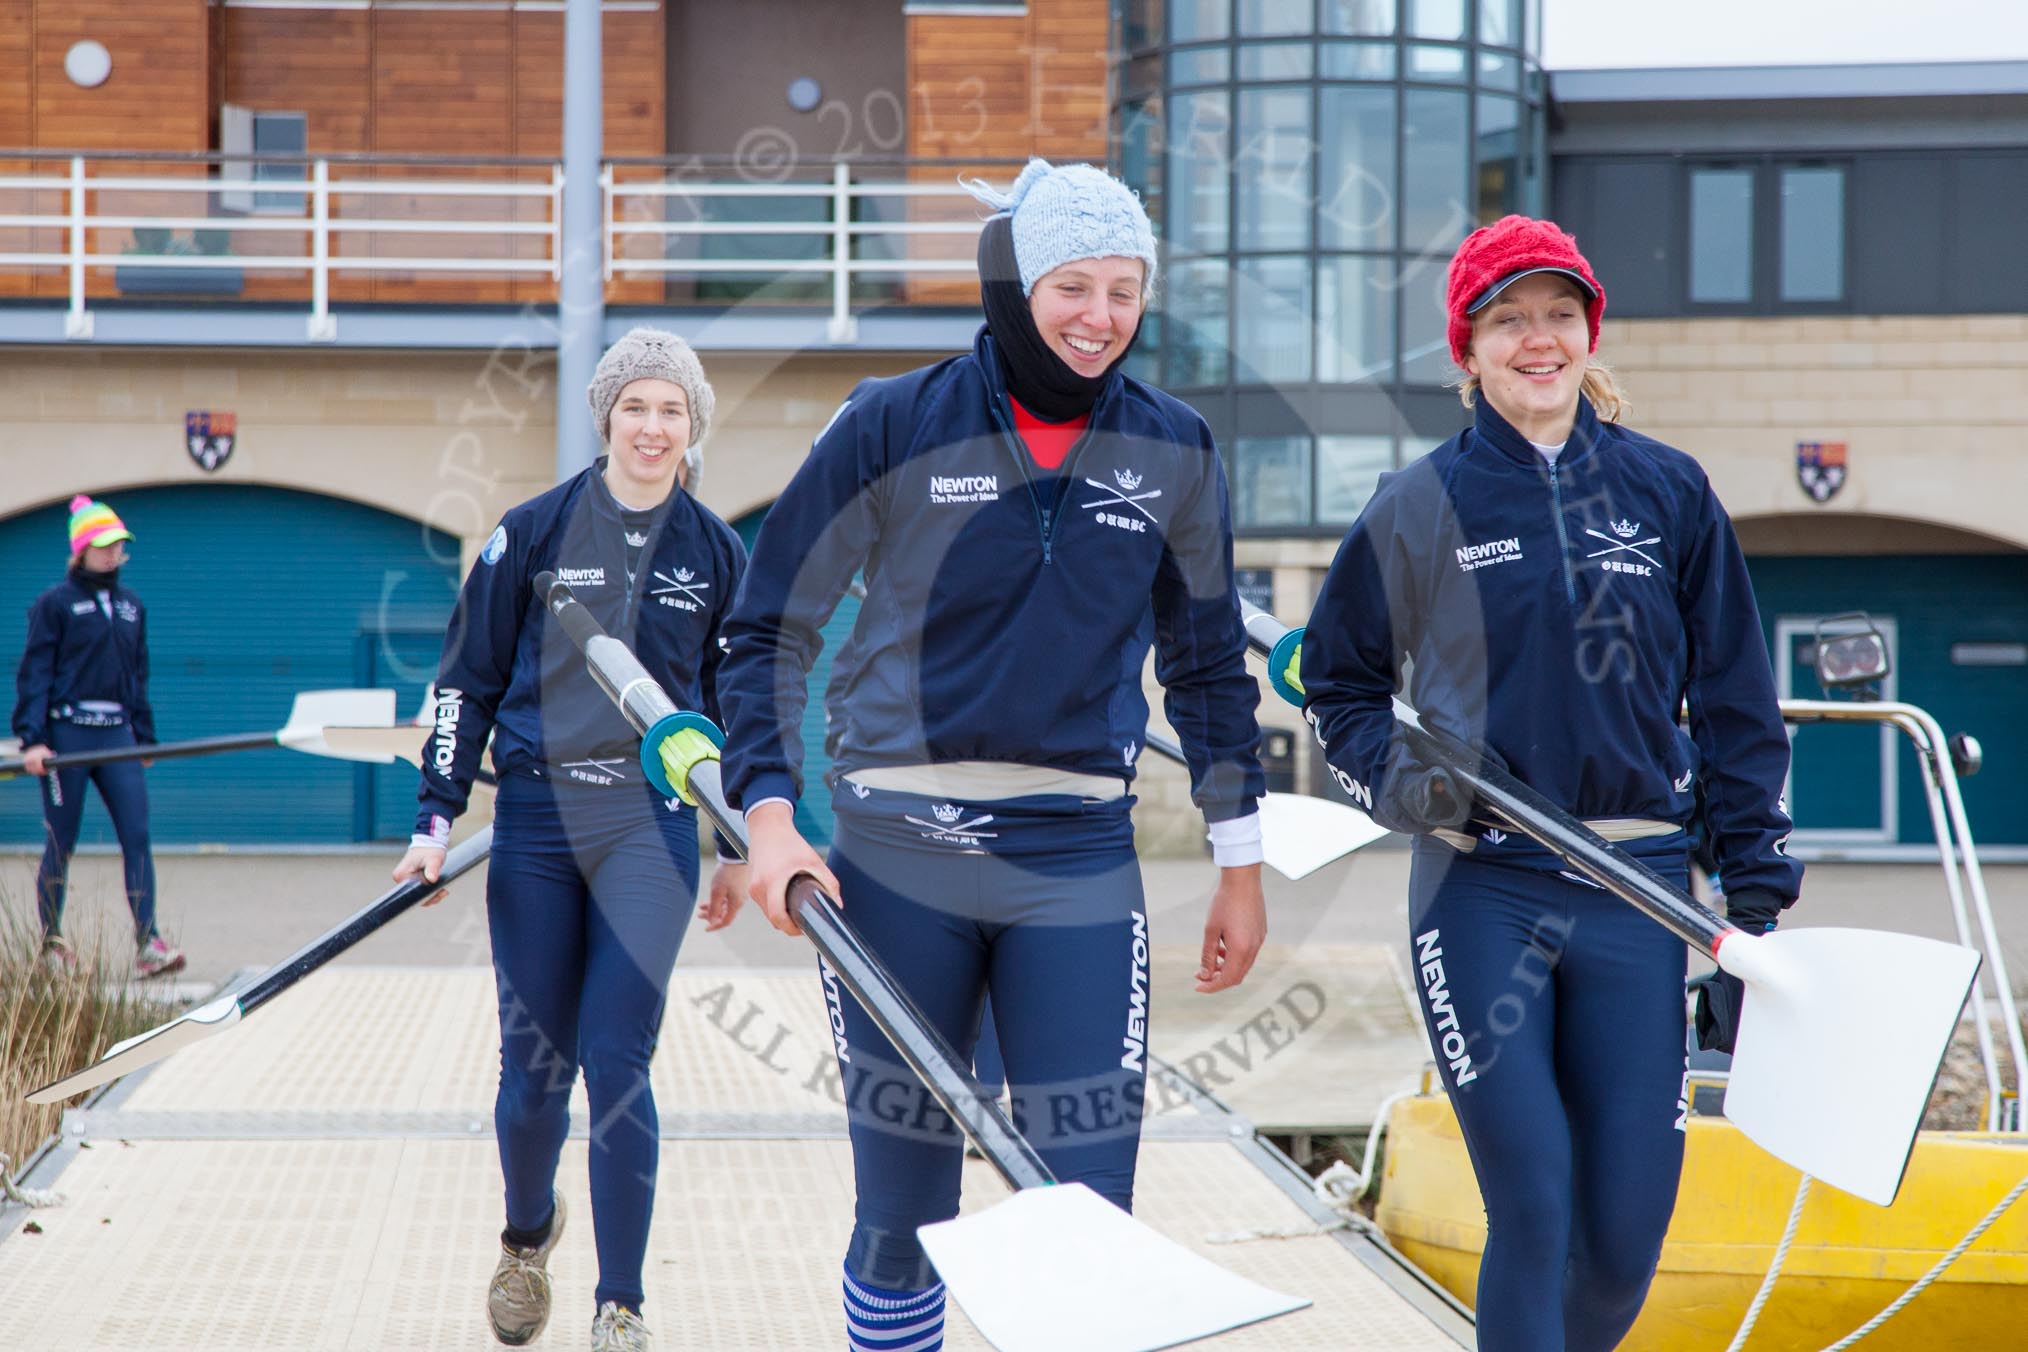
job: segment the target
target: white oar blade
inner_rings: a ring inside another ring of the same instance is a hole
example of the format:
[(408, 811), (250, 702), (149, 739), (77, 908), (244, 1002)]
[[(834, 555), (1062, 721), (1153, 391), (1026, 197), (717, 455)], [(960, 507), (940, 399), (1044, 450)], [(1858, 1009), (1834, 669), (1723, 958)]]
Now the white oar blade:
[(126, 1075), (164, 1059), (184, 1047), (231, 1029), (241, 1021), (242, 1015), (236, 996), (223, 996), (168, 1023), (115, 1044), (96, 1063), (25, 1096), (28, 1103), (53, 1104)]
[(1389, 834), (1365, 814), (1349, 806), (1306, 795), (1269, 792), (1259, 803), (1265, 862), (1291, 881), (1301, 878)]
[(335, 758), (385, 761), (390, 758), (378, 753), (371, 755), (351, 754), (332, 745), (326, 731), (339, 727), (383, 729), (393, 726), (396, 718), (396, 693), (391, 689), (377, 689), (343, 689), (301, 692), (296, 697), (287, 721), (277, 735), (277, 742), (284, 747)]
[(1974, 950), (1925, 938), (1869, 930), (1827, 928), (1787, 930), (1764, 936), (1732, 935), (1719, 947), (1719, 964), (1745, 981), (1746, 996), (1725, 1096), (1724, 1115), (1771, 1154), (1833, 1186), (1885, 1207), (1893, 1203), (1936, 1076), (1981, 961)]
[(315, 744), (293, 745), (293, 749), (342, 759), (388, 763), (402, 759), (420, 765), (423, 745), (426, 737), (423, 731), (410, 725), (391, 726), (329, 726), (322, 728)]
[(1311, 1301), (1275, 1292), (1239, 1277), (1151, 1230), (1079, 1183), (1026, 1189), (980, 1213), (919, 1228), (920, 1239), (950, 1292), (982, 1335), (1000, 1352), (1151, 1352), (1213, 1335), (1308, 1306)]

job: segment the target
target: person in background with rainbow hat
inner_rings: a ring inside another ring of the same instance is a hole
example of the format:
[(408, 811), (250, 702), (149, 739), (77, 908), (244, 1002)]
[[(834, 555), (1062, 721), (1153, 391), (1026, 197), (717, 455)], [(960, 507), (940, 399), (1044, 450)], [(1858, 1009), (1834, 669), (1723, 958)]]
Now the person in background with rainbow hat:
[(75, 967), (77, 958), (60, 933), (69, 862), (80, 834), (86, 781), (94, 782), (111, 816), (123, 852), (125, 886), (137, 939), (136, 975), (149, 978), (183, 968), (185, 956), (161, 937), (156, 925), (155, 875), (150, 846), (144, 760), (51, 771), (47, 762), (54, 755), (157, 742), (147, 688), (149, 671), (145, 610), (138, 596), (118, 583), (132, 535), (110, 507), (81, 493), (70, 502), (70, 562), (65, 578), (36, 598), (29, 611), (27, 640), (19, 670), (12, 728), (21, 741), (26, 770), (43, 778), (46, 843), (36, 881), (45, 959), (57, 967)]

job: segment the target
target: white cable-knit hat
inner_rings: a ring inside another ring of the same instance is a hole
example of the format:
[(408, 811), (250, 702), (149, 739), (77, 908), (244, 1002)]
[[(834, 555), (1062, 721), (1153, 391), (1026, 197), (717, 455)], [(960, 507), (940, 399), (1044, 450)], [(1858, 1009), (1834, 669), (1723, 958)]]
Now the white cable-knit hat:
[(1002, 193), (979, 178), (963, 182), (977, 199), (998, 211), (1010, 213), (1015, 254), (1024, 295), (1031, 293), (1038, 280), (1066, 262), (1085, 258), (1134, 257), (1145, 262), (1144, 290), (1152, 291), (1157, 263), (1156, 244), (1151, 224), (1137, 194), (1117, 179), (1090, 164), (1053, 165), (1040, 157), (1031, 159), (1009, 189)]

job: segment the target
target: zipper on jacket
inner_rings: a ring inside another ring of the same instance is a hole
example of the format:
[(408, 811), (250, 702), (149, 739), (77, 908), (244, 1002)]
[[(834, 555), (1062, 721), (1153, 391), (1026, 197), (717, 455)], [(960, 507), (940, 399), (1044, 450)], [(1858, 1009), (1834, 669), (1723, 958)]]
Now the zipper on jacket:
[(1559, 557), (1564, 579), (1567, 598), (1574, 607), (1577, 601), (1573, 570), (1570, 561), (1571, 548), (1564, 517), (1564, 512), (1561, 500), (1558, 465), (1552, 461), (1547, 467), (1552, 497), (1552, 504), (1559, 547)]
[(1028, 454), (999, 396), (995, 395), (988, 399), (996, 422), (1021, 474), (1037, 517), (1044, 564), (1052, 562), (1053, 510), (1043, 504), (1033, 478), (1027, 468)]

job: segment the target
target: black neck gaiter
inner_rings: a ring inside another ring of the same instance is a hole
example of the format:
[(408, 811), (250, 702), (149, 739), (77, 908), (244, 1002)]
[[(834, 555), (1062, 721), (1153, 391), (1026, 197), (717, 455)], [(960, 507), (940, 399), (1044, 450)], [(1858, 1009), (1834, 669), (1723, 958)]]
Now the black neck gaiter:
[(72, 567), (71, 573), (80, 586), (92, 591), (112, 591), (117, 588), (120, 570), (116, 567), (111, 570), (100, 572), (89, 570), (80, 562)]
[(1134, 346), (1131, 338), (1104, 374), (1095, 378), (1081, 375), (1050, 350), (1036, 326), (1020, 280), (1020, 272), (1013, 245), (1011, 217), (1001, 213), (989, 219), (981, 232), (978, 257), (983, 309), (999, 355), (1003, 377), (1010, 393), (1030, 412), (1047, 421), (1063, 422), (1089, 414), (1111, 374)]

